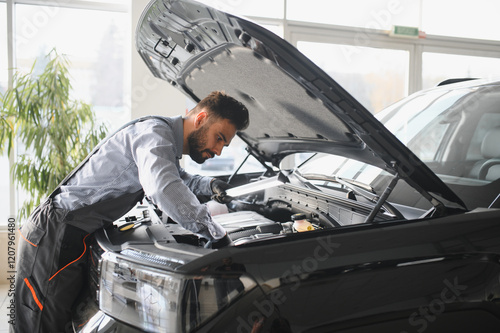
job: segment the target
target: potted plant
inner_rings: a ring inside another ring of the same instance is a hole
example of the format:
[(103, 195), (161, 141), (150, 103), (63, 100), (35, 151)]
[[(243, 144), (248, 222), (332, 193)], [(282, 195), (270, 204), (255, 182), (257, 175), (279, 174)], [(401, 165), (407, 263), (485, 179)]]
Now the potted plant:
[(28, 74), (15, 73), (13, 80), (13, 86), (0, 96), (0, 150), (10, 152), (15, 140), (20, 150), (25, 152), (17, 155), (17, 159), (11, 171), (15, 184), (21, 189), (25, 191), (28, 197), (23, 203), (18, 214), (19, 219), (27, 217), (30, 213), (59, 183), (71, 170), (79, 164), (92, 149), (106, 134), (105, 125), (96, 125), (94, 113), (89, 105), (80, 101), (72, 100), (70, 96), (71, 87), (67, 59), (53, 50), (48, 54), (49, 61), (40, 75), (34, 75), (33, 71), (34, 65)]

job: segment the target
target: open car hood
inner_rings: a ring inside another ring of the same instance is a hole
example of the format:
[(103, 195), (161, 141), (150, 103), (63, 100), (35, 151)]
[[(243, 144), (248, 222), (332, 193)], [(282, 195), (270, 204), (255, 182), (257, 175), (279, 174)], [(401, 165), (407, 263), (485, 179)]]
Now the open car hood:
[(246, 131), (237, 134), (265, 160), (276, 165), (288, 154), (304, 151), (315, 151), (340, 155), (377, 166), (399, 177), (415, 188), (438, 208), (441, 204), (465, 207), (462, 202), (429, 168), (391, 133), (364, 107), (327, 74), (286, 41), (255, 23), (190, 0), (155, 0), (148, 5), (139, 21), (136, 34), (137, 48), (144, 61), (155, 76), (167, 81), (197, 102), (214, 90), (222, 90), (244, 103), (250, 111), (250, 125)]

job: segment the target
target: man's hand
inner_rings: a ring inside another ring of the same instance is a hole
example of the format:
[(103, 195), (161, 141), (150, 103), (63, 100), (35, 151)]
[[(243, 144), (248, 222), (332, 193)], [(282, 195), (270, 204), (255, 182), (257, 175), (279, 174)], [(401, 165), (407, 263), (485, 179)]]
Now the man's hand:
[(229, 196), (226, 195), (226, 190), (230, 188), (229, 184), (219, 179), (215, 178), (213, 178), (210, 184), (213, 194), (211, 198), (212, 199), (220, 203), (225, 204), (230, 202), (233, 198)]

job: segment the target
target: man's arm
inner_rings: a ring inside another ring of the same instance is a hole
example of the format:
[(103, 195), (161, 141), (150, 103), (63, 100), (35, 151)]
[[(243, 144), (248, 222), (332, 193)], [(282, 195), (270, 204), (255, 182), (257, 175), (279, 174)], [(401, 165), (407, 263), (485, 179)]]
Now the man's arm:
[(199, 175), (194, 175), (187, 172), (181, 168), (179, 170), (180, 176), (186, 185), (195, 195), (200, 195), (209, 196), (213, 195), (210, 183), (213, 178)]
[[(225, 236), (225, 230), (217, 223), (212, 220), (206, 206), (199, 203), (195, 195), (185, 183), (181, 177), (177, 164), (174, 140), (172, 131), (163, 124), (157, 122), (153, 123), (147, 132), (143, 132), (134, 139), (133, 148), (134, 158), (137, 164), (140, 182), (147, 196), (164, 212), (183, 227), (208, 239), (219, 239)], [(210, 179), (207, 179), (208, 191)], [(202, 178), (197, 180), (205, 182)]]

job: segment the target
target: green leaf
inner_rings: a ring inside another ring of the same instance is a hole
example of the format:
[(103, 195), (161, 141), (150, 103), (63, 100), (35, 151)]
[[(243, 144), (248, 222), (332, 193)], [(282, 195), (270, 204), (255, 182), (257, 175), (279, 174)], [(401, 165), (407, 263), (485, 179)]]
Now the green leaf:
[(90, 105), (70, 99), (71, 86), (68, 68), (70, 62), (54, 49), (47, 55), (50, 59), (41, 75), (37, 76), (33, 74), (34, 64), (30, 73), (24, 75), (16, 73), (13, 80), (13, 87), (0, 96), (0, 151), (10, 150), (16, 137), (19, 144), (25, 148), (27, 154), (19, 156), (11, 171), (14, 180), (17, 187), (26, 191), (29, 198), (23, 203), (18, 215), (19, 220), (26, 218), (35, 206), (48, 195), (71, 170), (78, 165), (100, 140), (106, 136), (107, 128), (101, 124), (98, 128), (95, 124), (95, 116)]

